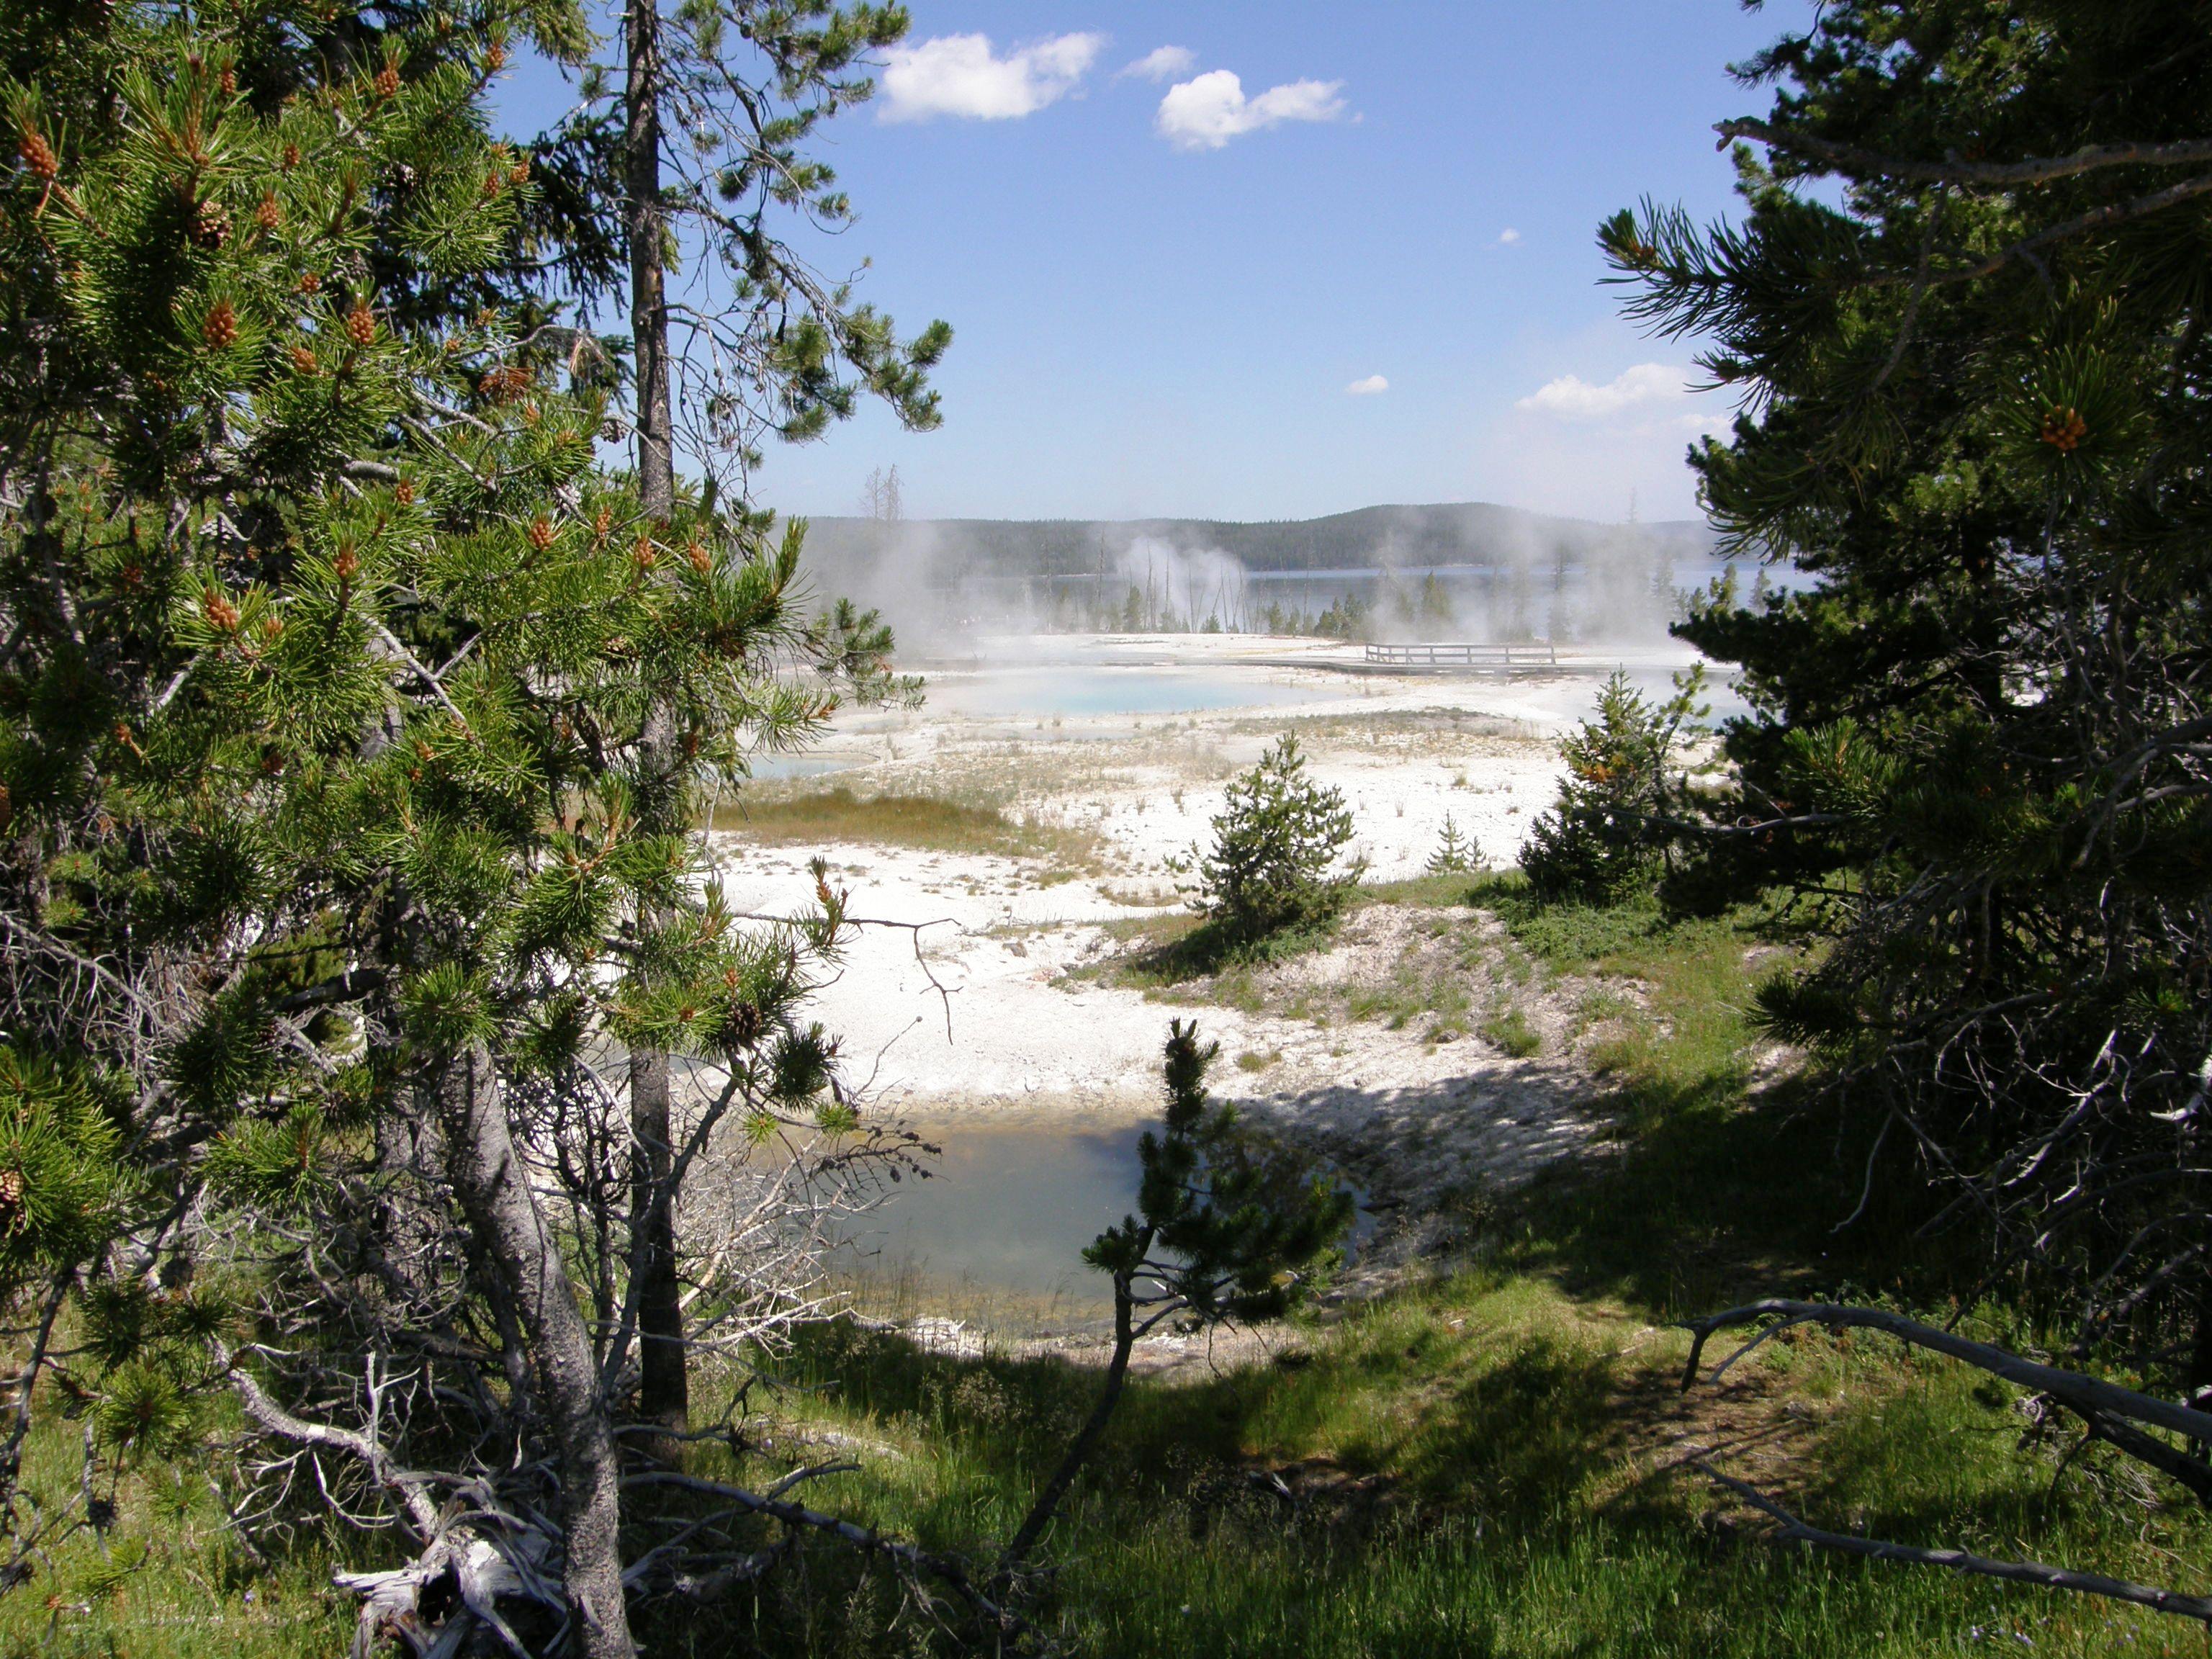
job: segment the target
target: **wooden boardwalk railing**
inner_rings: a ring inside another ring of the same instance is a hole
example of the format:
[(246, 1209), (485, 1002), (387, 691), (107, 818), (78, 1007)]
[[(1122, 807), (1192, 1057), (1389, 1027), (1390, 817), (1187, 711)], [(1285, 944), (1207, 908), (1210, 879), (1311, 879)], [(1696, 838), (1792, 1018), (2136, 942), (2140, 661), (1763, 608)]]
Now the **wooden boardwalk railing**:
[(1556, 650), (1549, 642), (1532, 642), (1520, 645), (1443, 644), (1368, 644), (1364, 649), (1364, 661), (1372, 665), (1416, 667), (1512, 668), (1557, 665)]

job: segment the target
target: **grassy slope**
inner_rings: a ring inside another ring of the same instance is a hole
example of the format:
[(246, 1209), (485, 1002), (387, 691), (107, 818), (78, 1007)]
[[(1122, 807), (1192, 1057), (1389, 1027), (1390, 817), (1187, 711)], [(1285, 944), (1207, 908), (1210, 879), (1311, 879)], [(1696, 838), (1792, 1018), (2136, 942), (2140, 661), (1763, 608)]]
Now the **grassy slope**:
[[(1878, 1343), (1808, 1336), (1763, 1351), (1723, 1389), (1678, 1390), (1684, 1340), (1659, 1322), (1777, 1288), (1909, 1295), (1921, 1265), (1881, 1206), (1844, 1235), (1832, 1230), (1856, 1200), (1851, 1135), (1802, 1101), (1745, 1109), (1758, 1049), (1741, 1012), (1778, 948), (1771, 918), (1748, 915), (1668, 927), (1651, 910), (1541, 911), (1510, 880), (1487, 882), (1472, 897), (1504, 917), (1534, 972), (1632, 978), (1644, 999), (1598, 1056), (1616, 1091), (1617, 1151), (1597, 1172), (1567, 1172), (1508, 1204), (1471, 1197), (1465, 1223), (1473, 1266), (1306, 1331), (1304, 1363), (1235, 1368), (1199, 1384), (1139, 1383), (1109, 1453), (1054, 1542), (1054, 1613), (1079, 1647), (1112, 1655), (1904, 1655), (2018, 1649), (2059, 1654), (2200, 1653), (2204, 1638), (2184, 1622), (2069, 1597), (1771, 1547), (1674, 1462), (1692, 1449), (1733, 1448), (1727, 1463), (1828, 1525), (2191, 1586), (2212, 1531), (2092, 1452), (2054, 1479), (2067, 1439), (2034, 1436), (2013, 1391)], [(1051, 1361), (964, 1361), (921, 1355), (894, 1339), (840, 1330), (810, 1340), (795, 1370), (810, 1414), (902, 1449), (817, 1488), (895, 1526), (955, 1547), (1003, 1535), (1084, 1400), (1089, 1379)], [(806, 1641), (771, 1649), (814, 1652), (868, 1641), (891, 1604), (862, 1591)], [(1471, 896), (1464, 880), (1407, 884), (1372, 897), (1449, 905)], [(1252, 1474), (1281, 1470), (1302, 1495), (1294, 1508), (1254, 1486)]]
[[(1109, 1655), (1426, 1656), (1837, 1656), (2027, 1651), (2065, 1655), (2203, 1653), (2203, 1637), (2182, 1622), (2069, 1597), (1772, 1547), (1673, 1462), (1691, 1447), (1731, 1447), (1729, 1465), (1832, 1527), (2075, 1564), (2191, 1589), (2212, 1532), (2092, 1452), (2056, 1475), (2065, 1438), (2036, 1439), (2012, 1391), (1877, 1342), (1808, 1336), (1765, 1348), (1721, 1390), (1675, 1389), (1683, 1344), (1661, 1321), (1776, 1286), (1927, 1297), (1890, 1211), (1832, 1233), (1857, 1198), (1851, 1139), (1805, 1103), (1745, 1109), (1755, 1050), (1740, 1011), (1772, 930), (1756, 916), (1667, 927), (1650, 912), (1542, 912), (1505, 882), (1477, 896), (1507, 921), (1532, 972), (1632, 977), (1643, 1000), (1604, 1051), (1620, 1127), (1613, 1155), (1506, 1201), (1468, 1196), (1463, 1264), (1434, 1282), (1332, 1314), (1295, 1334), (1283, 1358), (1172, 1382), (1138, 1381), (1102, 1458), (1051, 1540), (1042, 1619), (1082, 1650)], [(843, 1459), (851, 1442), (807, 1443), (824, 1428), (872, 1443), (857, 1471), (811, 1481), (811, 1499), (949, 1549), (981, 1552), (1005, 1535), (1088, 1398), (1093, 1376), (1055, 1360), (927, 1356), (897, 1337), (834, 1325), (809, 1333), (765, 1402), (776, 1448), (744, 1455), (702, 1447), (698, 1468), (765, 1480), (799, 1461)], [(134, 1477), (106, 1556), (83, 1537), (57, 1551), (51, 1572), (0, 1601), (0, 1653), (271, 1656), (334, 1650), (351, 1609), (322, 1589), (330, 1556), (313, 1538), (268, 1573), (240, 1559), (190, 1469)], [(861, 1574), (835, 1546), (814, 1543), (759, 1592), (653, 1631), (654, 1653), (854, 1655), (953, 1650), (885, 1577)], [(77, 1425), (42, 1420), (32, 1476), (50, 1489), (75, 1481)], [(1463, 881), (1407, 884), (1386, 896), (1400, 902), (1458, 903)], [(1290, 1505), (1254, 1480), (1273, 1471), (1298, 1495)]]

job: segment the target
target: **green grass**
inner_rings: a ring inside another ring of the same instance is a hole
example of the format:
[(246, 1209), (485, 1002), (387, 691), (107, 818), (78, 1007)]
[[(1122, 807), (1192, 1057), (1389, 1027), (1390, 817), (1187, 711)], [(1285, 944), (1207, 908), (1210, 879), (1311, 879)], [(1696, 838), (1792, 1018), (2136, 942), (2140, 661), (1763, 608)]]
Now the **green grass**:
[[(1613, 1146), (1514, 1193), (1468, 1191), (1455, 1207), (1455, 1265), (1370, 1302), (1347, 1304), (1276, 1338), (1277, 1352), (1135, 1380), (1106, 1443), (1047, 1543), (1033, 1616), (1071, 1654), (1284, 1659), (1851, 1659), (2020, 1651), (2040, 1656), (2203, 1655), (2205, 1638), (2187, 1622), (2075, 1597), (1774, 1546), (1741, 1509), (1672, 1464), (1703, 1447), (1819, 1525), (2203, 1590), (2212, 1524), (2095, 1448), (2060, 1470), (2069, 1438), (2033, 1433), (2014, 1389), (1869, 1337), (1795, 1332), (1738, 1368), (1727, 1389), (1678, 1389), (1685, 1340), (1665, 1322), (1761, 1292), (1842, 1293), (1934, 1309), (1963, 1278), (1910, 1237), (1917, 1194), (1887, 1182), (1859, 1225), (1834, 1230), (1856, 1201), (1865, 1130), (1802, 1085), (1747, 1094), (1757, 1036), (1744, 1016), (1747, 988), (1794, 948), (1761, 913), (1674, 923), (1652, 910), (1547, 911), (1508, 879), (1394, 888), (1395, 902), (1480, 905), (1504, 920), (1528, 987), (1588, 979), (1583, 1016), (1604, 1027)], [(808, 1481), (809, 1502), (987, 1564), (1091, 1401), (1097, 1372), (1058, 1358), (933, 1356), (896, 1334), (835, 1323), (809, 1329), (747, 1397), (775, 1454), (698, 1446), (696, 1469), (764, 1483), (823, 1454), (805, 1433), (826, 1427), (866, 1444), (859, 1470)], [(130, 1474), (112, 1536), (72, 1538), (0, 1606), (0, 1655), (283, 1656), (337, 1651), (351, 1624), (351, 1602), (325, 1588), (332, 1562), (377, 1563), (390, 1546), (307, 1528), (267, 1568), (245, 1559), (191, 1468)], [(711, 1611), (647, 1615), (649, 1651), (708, 1657), (957, 1654), (960, 1632), (920, 1616), (903, 1586), (818, 1539), (763, 1583)], [(29, 1451), (33, 1489), (58, 1497), (75, 1484), (79, 1430), (48, 1397)], [(1966, 1322), (1978, 1335), (2033, 1346), (2018, 1316), (1992, 1306)], [(1257, 1481), (1273, 1474), (1293, 1490), (1290, 1504)]]
[[(1303, 1364), (1254, 1364), (1179, 1383), (1135, 1382), (1103, 1455), (1051, 1540), (1039, 1620), (1077, 1652), (1135, 1656), (1558, 1656), (1558, 1659), (1951, 1654), (1983, 1650), (1972, 1631), (2042, 1654), (2201, 1654), (2203, 1638), (2180, 1621), (1927, 1571), (1780, 1550), (1709, 1516), (1732, 1509), (1690, 1474), (1669, 1472), (1680, 1439), (1759, 1438), (1761, 1449), (1733, 1464), (1820, 1522), (1888, 1536), (2088, 1563), (2124, 1576), (2171, 1581), (2212, 1537), (2189, 1516), (2117, 1501), (2126, 1487), (2093, 1456), (2053, 1488), (2051, 1456), (2014, 1450), (2023, 1422), (2008, 1395), (1953, 1368), (1903, 1360), (1885, 1346), (1806, 1336), (1751, 1363), (1729, 1394), (1678, 1394), (1680, 1338), (1652, 1331), (1635, 1310), (1581, 1302), (1536, 1277), (1467, 1271), (1308, 1332)], [(897, 1448), (860, 1473), (811, 1484), (816, 1502), (950, 1547), (978, 1550), (1006, 1533), (1087, 1400), (1093, 1377), (1052, 1360), (933, 1358), (893, 1337), (835, 1327), (811, 1334), (792, 1364), (785, 1408)], [(900, 1651), (896, 1595), (826, 1548), (811, 1552), (811, 1629), (770, 1598), (740, 1633), (772, 1655)], [(670, 1630), (660, 1650), (722, 1654), (716, 1637)], [(1251, 1479), (1270, 1473), (1293, 1487), (1288, 1505)], [(763, 1461), (730, 1471), (762, 1480), (783, 1465)]]
[(1529, 1024), (1524, 1011), (1516, 1006), (1507, 1006), (1488, 1017), (1479, 1028), (1481, 1037), (1513, 1059), (1528, 1058), (1541, 1052), (1542, 1036)]
[(997, 805), (957, 802), (932, 796), (902, 794), (857, 795), (847, 787), (763, 797), (716, 810), (712, 828), (742, 832), (763, 842), (814, 846), (844, 843), (910, 848), (931, 851), (1048, 860), (1059, 872), (1071, 874), (1099, 867), (1099, 842), (1086, 831), (1012, 817)]

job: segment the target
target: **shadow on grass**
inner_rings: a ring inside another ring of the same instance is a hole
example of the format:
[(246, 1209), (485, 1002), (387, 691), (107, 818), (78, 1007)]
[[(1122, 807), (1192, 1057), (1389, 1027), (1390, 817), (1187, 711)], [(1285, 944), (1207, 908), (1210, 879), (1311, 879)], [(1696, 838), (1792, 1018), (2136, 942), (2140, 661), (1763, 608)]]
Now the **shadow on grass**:
[(1258, 967), (1289, 959), (1326, 946), (1334, 937), (1339, 918), (1256, 934), (1220, 921), (1180, 917), (1165, 923), (1147, 924), (1147, 943), (1122, 958), (1118, 965), (1119, 976), (1128, 983), (1146, 988), (1181, 985), (1238, 969)]
[[(1526, 1653), (1745, 1659), (1928, 1653), (2002, 1615), (2007, 1592), (1906, 1569), (1776, 1553), (1694, 1523), (1713, 1499), (1694, 1480), (1641, 1476), (1688, 1431), (1708, 1444), (1725, 1425), (1696, 1417), (1710, 1396), (1680, 1395), (1666, 1366), (1616, 1353), (1619, 1328), (1596, 1334), (1462, 1279), (1360, 1310), (1297, 1364), (1258, 1363), (1182, 1381), (1139, 1379), (1049, 1542), (1034, 1616), (1088, 1652), (1330, 1656)], [(982, 1562), (1011, 1528), (1097, 1386), (1097, 1371), (1064, 1359), (957, 1357), (924, 1352), (897, 1334), (831, 1328), (804, 1334), (791, 1361), (792, 1382), (902, 1436), (905, 1456), (817, 1501)], [(1855, 1377), (1885, 1400), (1856, 1446), (1802, 1419), (1790, 1419), (1793, 1466), (1832, 1470), (1808, 1486), (1771, 1462), (1748, 1470), (1826, 1520), (1928, 1544), (2026, 1535), (2109, 1552), (2115, 1539), (2089, 1492), (2045, 1501), (2037, 1467), (2008, 1467), (2004, 1416), (1939, 1387), (1922, 1408), (1905, 1407), (1894, 1378)], [(898, 1605), (846, 1557), (811, 1550), (811, 1628), (805, 1638), (763, 1602), (736, 1651), (884, 1652)], [(1749, 1431), (1771, 1410), (1778, 1375), (1738, 1402)]]

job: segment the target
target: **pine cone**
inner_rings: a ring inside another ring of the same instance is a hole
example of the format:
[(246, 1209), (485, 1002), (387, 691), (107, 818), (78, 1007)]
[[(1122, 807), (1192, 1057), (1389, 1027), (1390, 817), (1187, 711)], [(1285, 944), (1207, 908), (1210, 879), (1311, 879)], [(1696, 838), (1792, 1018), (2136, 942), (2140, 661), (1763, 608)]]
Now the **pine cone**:
[(227, 66), (219, 72), (218, 83), (221, 91), (226, 97), (236, 95), (238, 83), (234, 69)]
[(312, 295), (319, 292), (321, 286), (321, 279), (319, 274), (310, 271), (302, 275), (298, 284), (298, 291), (304, 295)]
[(518, 162), (508, 169), (507, 179), (509, 185), (519, 187), (526, 184), (529, 179), (530, 168), (526, 159)]
[(352, 541), (341, 541), (333, 562), (333, 570), (342, 583), (349, 582), (360, 568), (360, 560)]
[(503, 45), (495, 41), (487, 50), (485, 55), (485, 63), (488, 69), (495, 73), (503, 69), (507, 61), (507, 53)]
[(218, 300), (208, 313), (203, 325), (203, 339), (210, 349), (223, 349), (235, 344), (239, 336), (238, 322), (234, 309), (228, 299)]
[(380, 99), (387, 100), (396, 97), (400, 88), (400, 79), (396, 65), (387, 63), (374, 81), (374, 89)]
[(210, 625), (220, 630), (228, 632), (235, 629), (240, 620), (240, 612), (220, 591), (210, 590), (204, 594), (203, 605), (204, 615)]
[(356, 346), (365, 348), (372, 345), (376, 339), (377, 327), (374, 315), (366, 305), (357, 302), (347, 314), (345, 323), (348, 337)]
[(410, 505), (416, 499), (416, 486), (412, 479), (403, 477), (397, 483), (394, 489), (394, 498), (398, 504), (403, 506)]
[(507, 402), (520, 395), (533, 383), (534, 377), (531, 371), (518, 364), (493, 368), (480, 380), (479, 391), (485, 398), (496, 402)]
[(289, 143), (283, 147), (281, 163), (283, 169), (289, 171), (299, 166), (301, 159), (301, 153), (296, 143)]
[(760, 1009), (750, 1001), (734, 1001), (728, 1009), (726, 1019), (726, 1029), (731, 1045), (749, 1049), (757, 1042), (764, 1026), (764, 1021)]
[(19, 1170), (0, 1170), (0, 1220), (10, 1232), (19, 1230), (25, 1219), (25, 1182)]
[(272, 191), (264, 193), (255, 210), (255, 222), (263, 232), (272, 232), (282, 223), (282, 210)]
[(193, 211), (191, 239), (196, 246), (210, 251), (221, 249), (228, 240), (233, 228), (232, 216), (219, 202), (210, 200), (198, 204)]
[(58, 161), (53, 150), (42, 136), (34, 131), (26, 131), (19, 140), (18, 154), (27, 171), (43, 183), (52, 183), (58, 175)]
[(694, 570), (703, 578), (711, 572), (711, 559), (705, 547), (696, 538), (687, 544), (686, 555)]
[(2070, 406), (2056, 406), (2047, 412), (2042, 425), (2041, 441), (2064, 453), (2072, 453), (2088, 434), (2086, 422), (2078, 410)]
[(313, 376), (319, 374), (320, 367), (318, 356), (312, 349), (303, 345), (295, 344), (289, 349), (289, 360), (295, 372), (304, 376)]
[(544, 552), (550, 547), (555, 538), (556, 532), (550, 521), (543, 515), (533, 521), (527, 533), (530, 544), (534, 551)]

